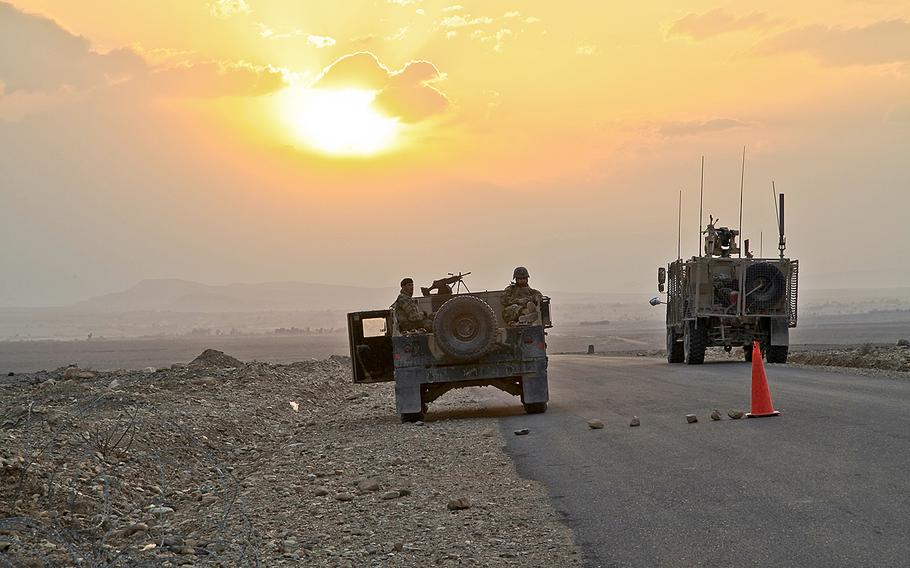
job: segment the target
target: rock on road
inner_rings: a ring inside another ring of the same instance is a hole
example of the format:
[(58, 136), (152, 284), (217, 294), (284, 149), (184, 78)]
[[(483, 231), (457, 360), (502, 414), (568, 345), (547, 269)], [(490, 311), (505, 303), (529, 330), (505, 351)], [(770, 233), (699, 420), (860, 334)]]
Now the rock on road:
[[(587, 566), (905, 566), (910, 553), (906, 530), (910, 523), (910, 379), (776, 365), (767, 366), (774, 407), (783, 413), (777, 418), (730, 420), (725, 411), (738, 408), (748, 411), (751, 375), (748, 363), (708, 363), (701, 366), (669, 365), (661, 359), (553, 356), (550, 362), (550, 409), (545, 415), (512, 415), (501, 418), (502, 434), (521, 474), (544, 483), (553, 501), (575, 532)], [(511, 397), (495, 395), (489, 404), (513, 404)], [(602, 419), (605, 429), (589, 429), (587, 419)], [(720, 422), (707, 419), (713, 408), (722, 409)], [(531, 428), (529, 436), (514, 436), (510, 432), (523, 427)], [(641, 427), (629, 428), (632, 415), (640, 416)], [(698, 414), (699, 422), (688, 425), (685, 414)]]

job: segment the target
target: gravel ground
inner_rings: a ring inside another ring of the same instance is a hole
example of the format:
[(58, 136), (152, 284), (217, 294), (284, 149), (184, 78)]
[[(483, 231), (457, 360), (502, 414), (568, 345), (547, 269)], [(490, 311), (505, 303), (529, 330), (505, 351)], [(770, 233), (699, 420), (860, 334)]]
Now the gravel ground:
[[(398, 423), (390, 384), (360, 386), (350, 383), (349, 360), (340, 357), (285, 365), (240, 362), (213, 351), (191, 364), (163, 370), (95, 372), (66, 369), (0, 378), (0, 566), (173, 566), (180, 565), (267, 566), (298, 564), (309, 566), (580, 566), (572, 534), (549, 505), (543, 486), (519, 477), (503, 448), (495, 418), (431, 421), (423, 425)], [(454, 392), (434, 404), (434, 408), (477, 407), (469, 392)]]

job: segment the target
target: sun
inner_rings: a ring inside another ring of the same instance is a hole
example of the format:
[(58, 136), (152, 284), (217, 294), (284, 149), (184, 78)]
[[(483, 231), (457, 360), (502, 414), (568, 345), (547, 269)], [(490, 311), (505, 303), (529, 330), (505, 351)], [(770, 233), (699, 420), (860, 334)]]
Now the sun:
[(370, 156), (390, 150), (394, 145), (400, 129), (399, 119), (384, 116), (373, 105), (376, 95), (375, 91), (356, 89), (294, 89), (286, 96), (283, 113), (284, 118), (300, 140), (312, 149), (325, 154), (340, 156)]

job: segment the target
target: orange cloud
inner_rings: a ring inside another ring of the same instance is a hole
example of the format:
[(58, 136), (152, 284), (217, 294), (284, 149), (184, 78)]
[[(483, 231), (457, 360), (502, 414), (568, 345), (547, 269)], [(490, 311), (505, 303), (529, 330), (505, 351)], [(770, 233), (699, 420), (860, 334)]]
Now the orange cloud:
[(51, 19), (22, 12), (8, 3), (0, 1), (0, 52), (17, 55), (0, 58), (0, 81), (3, 85), (2, 93), (7, 96), (21, 91), (42, 93), (55, 92), (63, 88), (79, 91), (114, 85), (143, 89), (146, 94), (197, 97), (240, 95), (257, 95), (272, 92), (286, 86), (283, 74), (274, 68), (239, 62), (185, 62), (174, 66), (154, 67), (138, 52), (127, 47), (103, 53), (93, 50), (89, 41), (64, 29)]
[(848, 28), (817, 25), (801, 27), (783, 32), (762, 42), (757, 49), (760, 53), (773, 53), (796, 52), (809, 54), (826, 64), (835, 66), (870, 65), (910, 62), (910, 22), (898, 19), (876, 22), (867, 26)]
[(749, 126), (747, 123), (734, 119), (728, 118), (716, 118), (703, 121), (694, 121), (674, 122), (665, 124), (659, 128), (660, 133), (667, 137), (685, 136), (694, 135), (710, 132), (720, 131)]
[(779, 20), (773, 19), (764, 13), (753, 13), (746, 16), (735, 16), (721, 9), (717, 9), (701, 14), (690, 13), (674, 22), (667, 32), (667, 37), (686, 37), (696, 40), (702, 40), (728, 33), (750, 29), (766, 30), (775, 27), (780, 24)]
[(64, 30), (53, 21), (42, 16), (29, 14), (20, 11), (11, 4), (0, 1), (0, 53), (7, 54), (0, 58), (0, 80), (5, 86), (4, 93), (9, 94), (19, 91), (53, 91), (61, 87), (86, 88), (131, 78), (146, 71), (146, 62), (131, 49), (119, 49), (104, 53), (93, 51), (88, 40)]
[(341, 57), (326, 68), (313, 84), (313, 88), (356, 88), (377, 91), (375, 104), (389, 115), (400, 118), (404, 122), (414, 123), (444, 112), (449, 107), (449, 99), (441, 92), (432, 85), (444, 77), (431, 62), (422, 60), (410, 61), (400, 70), (392, 71), (380, 62), (376, 56), (368, 52), (359, 52)]

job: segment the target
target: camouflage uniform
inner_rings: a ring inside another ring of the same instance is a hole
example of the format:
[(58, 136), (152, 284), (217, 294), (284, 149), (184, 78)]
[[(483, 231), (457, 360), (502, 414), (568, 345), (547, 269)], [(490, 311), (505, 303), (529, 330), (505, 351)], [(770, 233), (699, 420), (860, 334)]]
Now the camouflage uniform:
[(392, 306), (395, 312), (400, 332), (414, 331), (420, 329), (424, 329), (428, 330), (432, 329), (432, 318), (428, 316), (425, 312), (418, 310), (416, 302), (412, 297), (404, 293), (400, 293), (398, 297)]
[(537, 310), (542, 301), (542, 294), (538, 291), (527, 285), (521, 286), (513, 283), (506, 288), (502, 296), (503, 312), (503, 319), (507, 324), (522, 323), (534, 323), (537, 319)]

